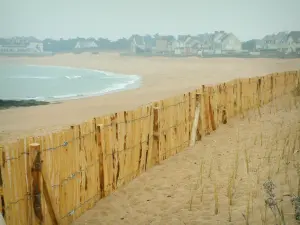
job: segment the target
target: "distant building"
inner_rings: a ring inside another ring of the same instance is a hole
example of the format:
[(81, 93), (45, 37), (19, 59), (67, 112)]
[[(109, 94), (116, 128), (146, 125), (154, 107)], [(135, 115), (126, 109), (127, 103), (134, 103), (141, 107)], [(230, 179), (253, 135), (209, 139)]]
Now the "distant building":
[(288, 35), (287, 39), (288, 51), (289, 52), (294, 52), (300, 55), (300, 31), (291, 31)]
[(206, 33), (204, 34), (200, 34), (196, 36), (196, 38), (199, 42), (199, 46), (201, 51), (206, 52), (211, 52), (213, 49), (213, 39), (214, 35), (212, 34)]
[(43, 45), (43, 43), (37, 40), (34, 41), (36, 42), (29, 42), (28, 40), (20, 38), (12, 38), (5, 44), (0, 45), (0, 52), (3, 53), (40, 53), (44, 52)]
[(226, 33), (223, 31), (218, 31), (214, 33), (213, 38), (213, 44), (212, 42), (214, 52), (217, 54), (220, 53), (229, 52), (231, 51), (238, 52), (242, 50), (242, 44), (240, 40), (232, 33)]
[(174, 36), (168, 35), (166, 36), (158, 36), (156, 39), (156, 53), (165, 54), (172, 54), (174, 51), (174, 46), (173, 44), (175, 40)]
[(137, 35), (133, 35), (128, 39), (131, 40), (131, 52), (136, 54), (146, 52), (152, 52), (152, 51), (155, 46), (155, 38), (149, 35), (143, 36)]
[(278, 32), (280, 33), (270, 35), (266, 35), (262, 40), (262, 49), (265, 50), (271, 50), (275, 51), (286, 52), (288, 49), (287, 39), (289, 34), (288, 32)]
[(182, 47), (183, 50), (180, 50), (181, 54), (188, 55), (193, 55), (198, 54), (202, 55), (202, 53), (215, 54), (219, 54), (229, 52), (239, 52), (242, 50), (242, 46), (241, 42), (235, 35), (231, 33), (227, 33), (223, 31), (217, 31), (211, 34), (205, 33), (207, 34), (200, 34), (196, 36), (189, 36), (185, 41), (183, 46)]
[(172, 44), (172, 49), (173, 47), (174, 53), (175, 55), (179, 55), (186, 54), (187, 47), (187, 43), (191, 36), (189, 35), (179, 35), (176, 41), (175, 39)]
[(77, 42), (75, 46), (75, 49), (85, 49), (96, 48), (99, 46), (94, 42), (96, 41), (88, 40), (81, 40)]

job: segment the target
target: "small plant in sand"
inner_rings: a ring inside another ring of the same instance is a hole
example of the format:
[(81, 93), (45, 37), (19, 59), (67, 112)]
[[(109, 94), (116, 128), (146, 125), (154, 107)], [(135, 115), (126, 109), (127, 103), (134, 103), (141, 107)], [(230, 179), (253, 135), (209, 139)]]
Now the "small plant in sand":
[(203, 191), (204, 187), (203, 182), (204, 164), (204, 162), (202, 159), (199, 167), (199, 171), (195, 187), (193, 184), (191, 187), (191, 195), (189, 203), (189, 208), (190, 212), (192, 209), (192, 207), (195, 191), (197, 191), (201, 185), (202, 196), (201, 197), (201, 203), (202, 201), (203, 195)]
[(273, 176), (273, 164), (272, 163), (268, 163), (268, 179), (271, 180)]
[(219, 197), (218, 193), (219, 195), (218, 190), (218, 186), (216, 182), (218, 181), (215, 181), (214, 186), (214, 193), (215, 207), (215, 214), (216, 216), (219, 212), (219, 199), (218, 195)]
[(280, 157), (278, 157), (277, 161), (278, 159), (277, 165), (277, 169), (276, 174), (280, 174), (278, 173), (280, 172), (281, 160)]
[(246, 225), (249, 225), (249, 221), (250, 209), (250, 194), (249, 192), (247, 203), (245, 216), (243, 213), (243, 216), (245, 220)]
[(228, 210), (228, 222), (231, 222), (232, 220), (232, 209), (231, 205), (229, 205)]
[(234, 168), (234, 178), (236, 179), (238, 174), (239, 160), (239, 152), (238, 147), (235, 153), (235, 157)]
[(289, 146), (289, 136), (286, 136), (285, 140), (284, 141), (284, 145), (282, 149), (281, 158), (282, 159), (284, 159), (285, 153), (286, 148)]
[[(291, 151), (293, 151), (290, 153), (294, 154), (297, 153), (297, 148), (296, 150), (297, 142), (297, 132), (295, 136), (295, 137)], [(299, 139), (300, 141), (300, 138)]]
[(295, 219), (300, 222), (300, 196), (293, 196), (291, 200), (292, 204), (294, 205), (295, 213)]
[(260, 182), (260, 165), (258, 165), (256, 176), (256, 183), (259, 184)]
[(266, 216), (267, 212), (267, 208), (265, 203), (265, 208), (264, 209), (260, 208), (261, 223), (262, 225), (266, 225), (267, 221), (267, 217)]
[(258, 137), (256, 135), (254, 138), (254, 145), (258, 144), (257, 143), (257, 141)]
[(270, 147), (271, 138), (269, 138), (266, 144), (266, 149), (268, 150), (269, 148), (269, 151), (267, 157), (268, 164), (272, 163), (271, 162), (272, 155), (273, 151), (273, 147), (271, 145)]
[(262, 116), (260, 108), (260, 104), (258, 102), (257, 107), (258, 112), (260, 119)]
[(204, 161), (202, 160), (200, 164), (198, 177), (197, 182), (196, 189), (197, 189), (200, 187), (198, 186), (203, 184), (203, 179), (204, 165)]
[(247, 174), (249, 174), (249, 161), (250, 161), (249, 157), (250, 159), (246, 146), (244, 150), (245, 157), (245, 161)]
[(298, 196), (300, 196), (300, 165), (299, 161), (296, 165), (298, 180)]
[(218, 166), (218, 172), (221, 172), (221, 163), (219, 158), (217, 159), (218, 163), (217, 168)]
[(205, 185), (201, 185), (201, 192), (200, 201), (203, 202), (204, 186)]
[[(292, 196), (291, 199), (292, 205), (294, 206), (295, 214), (295, 218), (300, 224), (300, 164), (298, 161), (295, 165), (294, 163), (294, 168), (296, 169), (298, 178), (298, 184), (297, 197), (296, 195), (290, 195)], [(291, 187), (289, 187), (290, 189), (290, 193), (292, 194), (292, 190), (293, 191)], [(300, 138), (299, 137), (297, 133), (296, 135), (296, 139)], [(299, 96), (300, 94), (300, 88), (299, 90)]]
[(194, 195), (193, 184), (191, 187), (191, 192), (190, 190), (191, 195), (189, 203), (189, 210), (192, 211), (192, 207)]
[(233, 205), (233, 192), (235, 184), (234, 170), (233, 173), (231, 176), (230, 175), (228, 181), (227, 192), (228, 202), (230, 206)]
[(275, 113), (279, 112), (278, 111), (278, 105), (276, 100), (278, 99), (275, 97)]
[(293, 99), (289, 98), (289, 110), (292, 111), (292, 100)]
[(213, 165), (213, 156), (211, 156), (211, 159), (208, 173), (208, 178), (211, 178), (212, 171)]
[(263, 185), (265, 193), (265, 206), (271, 209), (272, 212), (276, 222), (278, 219), (277, 215), (278, 216), (282, 225), (286, 225), (285, 221), (283, 213), (282, 215), (282, 210), (280, 210), (278, 205), (277, 203), (276, 196), (274, 192), (275, 187), (276, 187), (272, 180), (267, 180)]

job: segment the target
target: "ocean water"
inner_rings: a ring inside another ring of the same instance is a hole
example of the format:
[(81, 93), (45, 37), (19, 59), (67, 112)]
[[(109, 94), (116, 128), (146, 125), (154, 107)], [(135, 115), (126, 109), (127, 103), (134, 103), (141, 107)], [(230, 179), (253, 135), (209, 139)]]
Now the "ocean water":
[(127, 89), (139, 88), (140, 83), (140, 77), (135, 75), (125, 75), (95, 70), (74, 68), (53, 66), (44, 66), (13, 64), (0, 64), (0, 99), (9, 100), (25, 100), (32, 99), (42, 101), (58, 101), (81, 98), (92, 96), (97, 96)]

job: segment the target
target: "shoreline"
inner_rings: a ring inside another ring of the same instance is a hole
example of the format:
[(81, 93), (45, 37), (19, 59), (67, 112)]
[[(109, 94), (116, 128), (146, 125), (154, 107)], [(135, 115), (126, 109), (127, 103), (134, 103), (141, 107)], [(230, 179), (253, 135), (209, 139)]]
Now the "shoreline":
[[(0, 97), (0, 110), (7, 109), (13, 107), (27, 107), (40, 105), (44, 105), (54, 103), (60, 103), (71, 100), (84, 99), (84, 98), (97, 97), (122, 91), (140, 88), (142, 79), (141, 76), (133, 74), (128, 74), (116, 73), (108, 71), (97, 69), (92, 69), (84, 67), (76, 67), (51, 65), (33, 64), (28, 64), (24, 62), (1, 63), (0, 59), (0, 65), (9, 65), (7, 66), (21, 65), (25, 67), (39, 67), (45, 69), (49, 68), (62, 70), (61, 74), (65, 77), (69, 79), (73, 79), (74, 78), (67, 73), (68, 77), (64, 75), (65, 70), (75, 70), (76, 72), (80, 71), (90, 73), (90, 72), (98, 74), (105, 77), (116, 79), (113, 83), (109, 84), (108, 87), (104, 87), (97, 90), (74, 91), (67, 93), (50, 96), (45, 96), (42, 94), (33, 95), (32, 97)], [(36, 75), (27, 75), (29, 76), (19, 78), (32, 79), (51, 79), (51, 75), (45, 77)], [(125, 78), (129, 80), (117, 81), (118, 78), (123, 79)], [(84, 79), (86, 74), (77, 76)]]
[(65, 101), (59, 104), (52, 104), (33, 107), (26, 107), (5, 109), (0, 111), (0, 141), (12, 140), (29, 135), (39, 135), (68, 127), (73, 124), (77, 124), (95, 117), (111, 113), (134, 109), (141, 105), (143, 105), (197, 89), (204, 84), (212, 84), (225, 82), (237, 78), (253, 77), (266, 75), (270, 73), (294, 70), (299, 70), (300, 66), (300, 59), (251, 59), (215, 58), (211, 59), (187, 58), (183, 59), (177, 58), (169, 58), (155, 57), (147, 58), (118, 56), (118, 54), (107, 53), (98, 55), (86, 54), (75, 55), (71, 54), (63, 54), (50, 57), (34, 58), (27, 57), (19, 58), (6, 58), (0, 57), (0, 62), (17, 62), (47, 66), (69, 66), (69, 67), (94, 69), (102, 71), (109, 71), (126, 75), (131, 74), (139, 74), (142, 80), (140, 88), (130, 90), (126, 90), (100, 96), (96, 96), (79, 99)]

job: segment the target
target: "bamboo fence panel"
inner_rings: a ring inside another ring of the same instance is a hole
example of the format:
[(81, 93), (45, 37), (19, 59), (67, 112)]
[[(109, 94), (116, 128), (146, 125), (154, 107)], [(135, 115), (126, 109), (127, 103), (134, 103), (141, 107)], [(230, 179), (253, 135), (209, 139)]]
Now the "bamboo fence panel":
[(1, 170), (3, 183), (3, 192), (5, 200), (5, 204), (4, 208), (5, 212), (5, 219), (7, 224), (28, 224), (30, 218), (31, 212), (30, 197), (30, 190), (29, 190), (26, 172), (28, 171), (26, 167), (27, 160), (28, 156), (28, 151), (24, 150), (24, 140), (22, 139), (17, 142), (8, 144), (4, 146), (3, 151), (3, 161), (1, 166)]
[(218, 128), (222, 124), (226, 124), (229, 118), (239, 115), (244, 117), (247, 112), (271, 101), (289, 92), (299, 84), (300, 76), (299, 71), (286, 71), (288, 72), (270, 74), (263, 77), (257, 77), (238, 79), (221, 84), (201, 86), (199, 89), (177, 96), (139, 107), (135, 110), (129, 111), (123, 111), (105, 116), (94, 118), (79, 125), (73, 125), (68, 129), (38, 137), (30, 137), (6, 144), (0, 148), (1, 174), (1, 191), (2, 199), (0, 209), (4, 215), (7, 225), (22, 224), (26, 225), (45, 224), (69, 224), (90, 208), (100, 199), (108, 195), (120, 187), (127, 184), (137, 176), (155, 165), (185, 149), (189, 144), (195, 117), (195, 112), (200, 103), (200, 113), (196, 131), (196, 141), (201, 140), (202, 136), (209, 134)]

